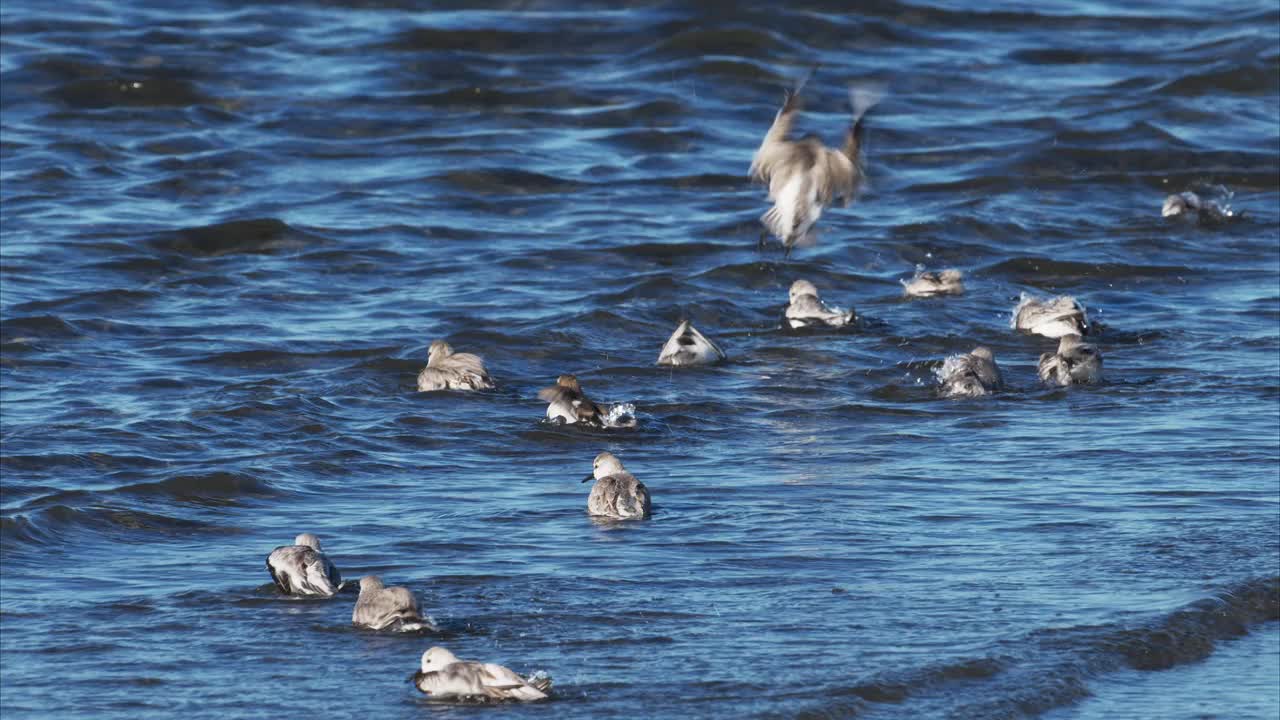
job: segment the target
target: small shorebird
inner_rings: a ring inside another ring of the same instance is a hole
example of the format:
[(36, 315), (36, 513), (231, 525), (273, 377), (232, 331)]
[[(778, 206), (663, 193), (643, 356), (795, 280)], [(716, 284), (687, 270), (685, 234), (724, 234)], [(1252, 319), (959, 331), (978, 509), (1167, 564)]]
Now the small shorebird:
[(625, 469), (619, 459), (609, 452), (601, 452), (593, 461), (593, 472), (581, 481), (585, 482), (595, 479), (588, 501), (588, 514), (616, 519), (647, 519), (651, 513), (651, 498), (646, 486)]
[(469, 353), (455, 353), (451, 346), (442, 339), (431, 342), (427, 365), (418, 376), (417, 383), (419, 392), (442, 390), (479, 390), (492, 389), (494, 385), (480, 357)]
[(938, 295), (962, 294), (965, 290), (962, 278), (962, 274), (959, 270), (950, 269), (937, 272), (918, 270), (910, 280), (900, 280), (904, 287), (904, 295), (911, 297), (926, 297)]
[(1069, 334), (1061, 337), (1056, 353), (1045, 353), (1041, 355), (1038, 366), (1038, 375), (1043, 382), (1064, 386), (1075, 384), (1085, 384), (1098, 382), (1101, 378), (1102, 368), (1102, 355), (1095, 345), (1083, 342), (1079, 335)]
[(725, 359), (725, 353), (693, 326), (690, 321), (686, 320), (681, 322), (675, 331), (662, 348), (657, 364), (677, 366), (707, 364), (714, 363)]
[(789, 291), (789, 305), (786, 310), (785, 316), (789, 325), (793, 329), (818, 325), (825, 325), (835, 327), (842, 327), (853, 323), (855, 318), (854, 310), (845, 311), (841, 309), (828, 307), (819, 299), (816, 285), (806, 280), (800, 279), (793, 282)]
[(422, 653), (420, 670), (411, 677), (414, 685), (422, 692), (434, 698), (445, 699), (464, 699), (533, 701), (546, 699), (551, 688), (550, 677), (532, 677), (527, 679), (501, 665), (460, 660), (448, 650), (440, 647), (433, 647)]
[(586, 397), (577, 378), (572, 375), (565, 374), (558, 377), (556, 385), (538, 391), (538, 397), (549, 403), (546, 413), (548, 419), (554, 421), (558, 419), (567, 424), (581, 423), (594, 426), (603, 426), (605, 414), (600, 407)]
[(1014, 329), (1051, 338), (1058, 338), (1069, 334), (1082, 335), (1088, 332), (1088, 321), (1084, 307), (1072, 296), (1058, 296), (1046, 299), (1035, 298), (1023, 292), (1018, 305), (1014, 308), (1011, 325)]
[(319, 538), (311, 533), (302, 533), (296, 537), (294, 545), (277, 547), (267, 556), (266, 565), (276, 585), (285, 593), (291, 595), (333, 597), (343, 585), (338, 568), (322, 552)]
[(380, 577), (373, 574), (360, 578), (360, 592), (353, 610), (352, 623), (357, 626), (375, 630), (391, 629), (401, 631), (414, 631), (424, 629), (434, 629), (430, 622), (421, 616), (417, 600), (408, 589), (401, 587), (386, 587)]
[(847, 207), (864, 181), (864, 171), (861, 154), (864, 132), (863, 120), (867, 112), (880, 98), (880, 90), (851, 87), (852, 120), (845, 134), (844, 143), (839, 150), (828, 148), (813, 134), (797, 140), (788, 139), (800, 107), (800, 93), (813, 70), (793, 89), (786, 91), (783, 104), (753, 158), (749, 173), (751, 179), (767, 185), (769, 198), (775, 205), (760, 218), (766, 229), (759, 240), (762, 247), (769, 233), (783, 242), (786, 258), (796, 243), (809, 237), (824, 208), (836, 200), (842, 200)]
[(1203, 198), (1194, 192), (1188, 191), (1167, 196), (1162, 207), (1162, 217), (1183, 216), (1194, 217), (1200, 221), (1219, 222), (1235, 217), (1235, 213), (1215, 200)]
[(946, 358), (942, 367), (936, 372), (941, 383), (940, 392), (945, 397), (979, 397), (998, 390), (1002, 383), (1000, 372), (990, 349), (981, 346), (966, 354), (955, 354)]

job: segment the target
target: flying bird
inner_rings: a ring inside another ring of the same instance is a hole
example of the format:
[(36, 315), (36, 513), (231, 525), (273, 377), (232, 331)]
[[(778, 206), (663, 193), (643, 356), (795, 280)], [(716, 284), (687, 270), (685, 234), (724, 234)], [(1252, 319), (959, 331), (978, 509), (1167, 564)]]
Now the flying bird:
[(750, 178), (768, 186), (768, 198), (775, 204), (760, 218), (765, 230), (760, 239), (761, 247), (770, 233), (784, 244), (786, 258), (798, 242), (812, 237), (814, 226), (825, 208), (839, 199), (847, 206), (854, 198), (864, 181), (862, 150), (865, 131), (864, 121), (866, 114), (881, 98), (882, 87), (852, 86), (850, 90), (852, 117), (840, 149), (827, 148), (815, 135), (807, 135), (797, 140), (789, 138), (801, 105), (800, 92), (813, 73), (812, 69), (795, 88), (786, 91), (783, 104), (753, 158), (749, 173)]

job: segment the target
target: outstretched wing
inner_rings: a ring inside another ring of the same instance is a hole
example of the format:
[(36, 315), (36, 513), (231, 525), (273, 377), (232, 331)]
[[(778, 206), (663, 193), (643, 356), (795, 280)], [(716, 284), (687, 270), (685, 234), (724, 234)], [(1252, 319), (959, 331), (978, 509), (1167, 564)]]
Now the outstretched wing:
[(811, 69), (793, 88), (785, 91), (784, 101), (753, 159), (749, 173), (749, 178), (768, 184), (775, 169), (780, 165), (785, 164), (794, 151), (794, 144), (788, 140), (801, 105), (799, 94), (817, 67)]

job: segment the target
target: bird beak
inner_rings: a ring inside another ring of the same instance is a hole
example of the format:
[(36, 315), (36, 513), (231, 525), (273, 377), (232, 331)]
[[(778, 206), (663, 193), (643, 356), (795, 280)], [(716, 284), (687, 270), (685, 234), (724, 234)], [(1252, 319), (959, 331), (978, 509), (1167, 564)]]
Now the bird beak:
[(594, 479), (594, 474), (592, 473), (593, 474), (589, 474), (580, 482), (584, 483), (593, 479)]

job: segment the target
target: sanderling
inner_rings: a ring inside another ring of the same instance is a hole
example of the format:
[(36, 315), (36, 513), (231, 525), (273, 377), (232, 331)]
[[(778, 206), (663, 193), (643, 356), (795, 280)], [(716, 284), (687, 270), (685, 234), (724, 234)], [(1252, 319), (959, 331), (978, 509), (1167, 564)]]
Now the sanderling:
[(420, 670), (414, 673), (411, 680), (419, 690), (433, 698), (446, 699), (477, 699), (531, 701), (546, 699), (551, 688), (551, 679), (543, 674), (525, 678), (501, 665), (460, 660), (448, 650), (440, 647), (433, 647), (422, 653)]
[(1203, 198), (1194, 192), (1188, 191), (1167, 196), (1162, 206), (1162, 217), (1181, 216), (1192, 217), (1204, 222), (1220, 222), (1235, 217), (1236, 213), (1227, 206), (1222, 204), (1215, 200)]
[(546, 413), (548, 419), (554, 421), (558, 419), (568, 424), (581, 422), (590, 425), (602, 425), (605, 414), (600, 407), (586, 397), (576, 376), (566, 374), (559, 376), (555, 385), (539, 391), (537, 397), (549, 403)]
[(651, 512), (651, 498), (646, 486), (625, 469), (619, 459), (609, 452), (601, 452), (593, 461), (593, 472), (581, 481), (596, 479), (588, 499), (588, 511), (592, 515), (618, 519), (647, 519)]
[(1063, 386), (1074, 384), (1085, 384), (1098, 382), (1101, 378), (1102, 368), (1102, 354), (1095, 345), (1083, 341), (1079, 335), (1069, 334), (1061, 337), (1056, 353), (1045, 353), (1041, 355), (1038, 366), (1038, 373), (1041, 380), (1047, 383)]
[(969, 353), (952, 355), (946, 358), (942, 366), (936, 373), (941, 383), (940, 391), (944, 397), (976, 397), (986, 395), (998, 389), (1002, 383), (1000, 373), (991, 350), (985, 347), (978, 347)]
[(1088, 321), (1084, 307), (1071, 296), (1058, 296), (1046, 299), (1035, 298), (1023, 292), (1019, 304), (1015, 307), (1011, 320), (1011, 328), (1052, 338), (1058, 338), (1069, 334), (1082, 335), (1088, 332)]
[(408, 589), (401, 587), (386, 587), (380, 577), (373, 575), (361, 577), (359, 594), (352, 615), (352, 623), (357, 626), (375, 630), (388, 629), (402, 631), (413, 631), (425, 629), (434, 629), (430, 622), (422, 617), (417, 600)]
[(938, 295), (962, 294), (965, 290), (962, 278), (962, 274), (959, 270), (950, 269), (937, 272), (918, 270), (910, 280), (900, 280), (904, 287), (904, 295), (911, 297), (926, 297)]
[(863, 142), (865, 113), (879, 100), (880, 91), (876, 89), (850, 87), (850, 95), (853, 117), (840, 150), (828, 148), (816, 136), (808, 135), (798, 140), (788, 139), (800, 105), (800, 92), (808, 79), (807, 75), (794, 89), (786, 91), (784, 103), (754, 156), (748, 177), (768, 185), (768, 197), (775, 205), (760, 218), (767, 230), (761, 237), (761, 246), (769, 232), (783, 242), (787, 257), (795, 244), (809, 236), (824, 208), (837, 199), (847, 204), (852, 201), (864, 179), (861, 149)]
[(494, 385), (480, 357), (469, 353), (455, 353), (450, 345), (442, 340), (436, 340), (430, 344), (428, 363), (418, 376), (417, 382), (419, 391), (454, 390), (477, 390), (492, 389)]
[(726, 357), (723, 351), (700, 332), (686, 319), (678, 327), (663, 347), (657, 362), (661, 365), (671, 365), (675, 366), (707, 364), (718, 362)]
[(813, 283), (801, 279), (793, 282), (789, 291), (789, 303), (785, 315), (788, 323), (792, 329), (820, 325), (826, 325), (834, 327), (842, 327), (853, 322), (856, 314), (853, 310), (845, 311), (841, 309), (828, 307), (819, 299), (817, 290)]
[(331, 597), (337, 593), (343, 584), (337, 567), (322, 552), (319, 538), (311, 533), (302, 533), (296, 537), (294, 545), (277, 547), (267, 556), (266, 565), (276, 585), (285, 593), (290, 595)]

